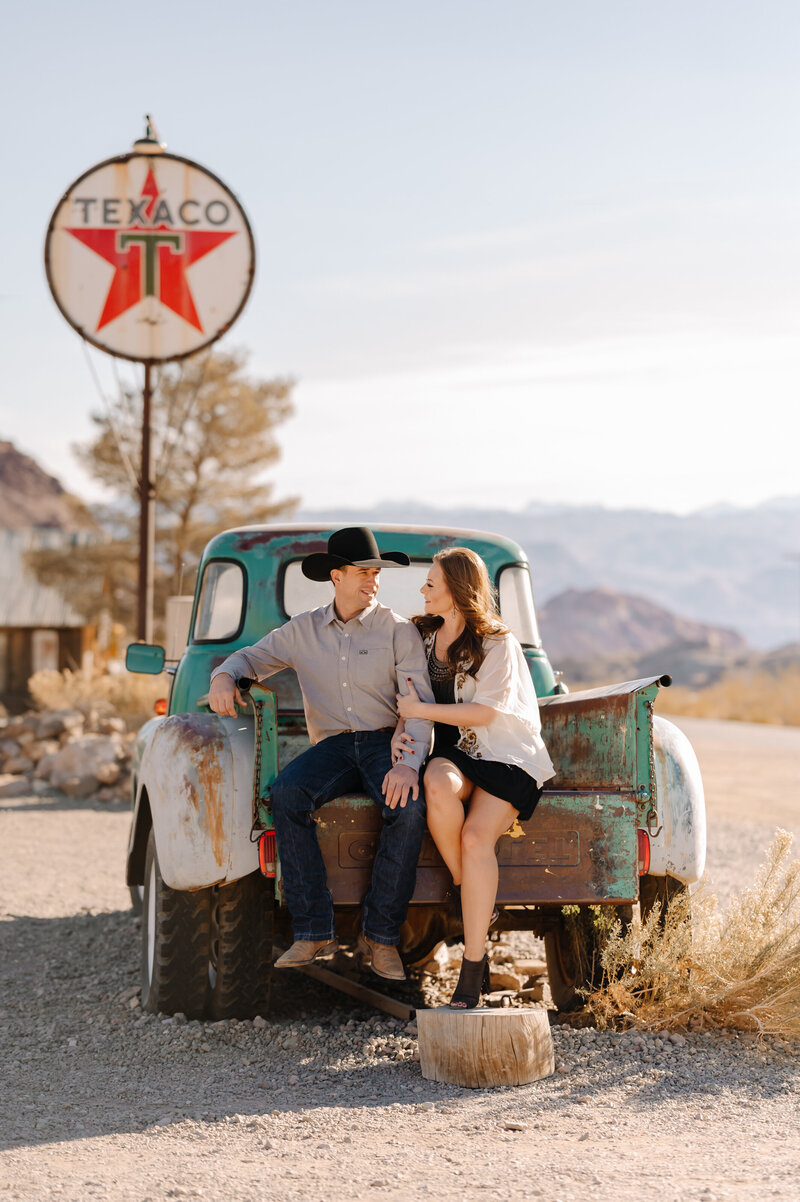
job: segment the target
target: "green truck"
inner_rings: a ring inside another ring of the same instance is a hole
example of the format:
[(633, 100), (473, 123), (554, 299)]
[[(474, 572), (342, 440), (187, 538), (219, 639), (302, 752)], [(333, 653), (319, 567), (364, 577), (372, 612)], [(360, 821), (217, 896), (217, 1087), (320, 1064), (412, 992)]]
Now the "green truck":
[[(167, 711), (141, 727), (134, 752), (132, 818), (127, 856), (127, 883), (142, 905), (142, 1003), (145, 1010), (220, 1018), (267, 1014), (273, 948), (292, 942), (269, 803), (270, 787), (279, 769), (309, 745), (296, 675), (287, 670), (250, 689), (248, 707), (238, 718), (220, 717), (208, 709), (209, 673), (238, 647), (249, 645), (296, 614), (330, 602), (333, 587), (305, 579), (300, 568), (303, 557), (325, 549), (332, 527), (288, 524), (231, 529), (210, 540), (200, 561), (195, 597), (173, 603), (166, 648), (132, 643), (127, 653), (128, 670), (172, 675)], [(380, 548), (406, 551), (412, 566), (382, 576), (379, 600), (407, 617), (421, 610), (420, 588), (436, 551), (454, 545), (469, 546), (485, 559), (503, 619), (521, 642), (539, 700), (544, 738), (556, 769), (530, 822), (517, 822), (499, 842), (498, 930), (529, 930), (544, 937), (551, 993), (558, 1008), (573, 1009), (598, 972), (596, 907), (612, 907), (624, 920), (638, 902), (644, 909), (699, 880), (704, 867), (706, 831), (702, 783), (694, 751), (681, 731), (652, 710), (658, 692), (670, 678), (653, 677), (570, 694), (551, 665), (537, 630), (529, 565), (520, 547), (504, 537), (478, 531), (389, 525), (373, 527)], [(346, 795), (324, 807), (317, 816), (317, 830), (333, 899), (340, 943), (354, 942), (381, 821), (377, 807), (364, 795)], [(425, 837), (400, 951), (409, 966), (425, 960), (441, 941), (458, 939), (460, 930), (445, 899), (450, 877), (429, 836)]]

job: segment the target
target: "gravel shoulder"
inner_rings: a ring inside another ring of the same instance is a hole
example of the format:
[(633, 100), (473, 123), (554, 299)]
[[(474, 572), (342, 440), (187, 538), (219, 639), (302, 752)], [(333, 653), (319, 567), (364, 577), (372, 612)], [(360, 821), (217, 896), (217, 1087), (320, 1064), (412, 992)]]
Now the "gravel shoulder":
[[(0, 939), (2, 946), (0, 1140), (0, 1199), (151, 1199), (199, 1197), (214, 1199), (421, 1199), (433, 1193), (442, 1200), (490, 1198), (633, 1199), (796, 1198), (800, 1167), (800, 1065), (796, 1047), (728, 1035), (663, 1038), (554, 1027), (558, 1071), (546, 1081), (516, 1089), (467, 1090), (422, 1080), (415, 1059), (414, 1027), (350, 1005), (321, 986), (288, 972), (276, 977), (274, 1020), (199, 1024), (143, 1015), (137, 1005), (139, 928), (130, 911), (121, 871), (128, 826), (127, 808), (58, 797), (12, 798), (0, 803)], [(797, 789), (800, 731), (676, 718), (695, 744), (705, 776), (710, 824), (709, 872), (721, 895), (749, 880), (777, 824), (798, 830)]]

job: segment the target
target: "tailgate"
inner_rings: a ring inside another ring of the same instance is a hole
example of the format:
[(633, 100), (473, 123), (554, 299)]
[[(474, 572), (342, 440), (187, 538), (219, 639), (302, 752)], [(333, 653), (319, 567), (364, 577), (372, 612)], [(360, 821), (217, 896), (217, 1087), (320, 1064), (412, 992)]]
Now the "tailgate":
[[(499, 880), (498, 901), (503, 904), (634, 902), (638, 895), (636, 816), (636, 800), (630, 796), (574, 792), (545, 792), (531, 820), (517, 823), (498, 842)], [(347, 796), (326, 805), (317, 814), (317, 832), (326, 868), (329, 887), (335, 904), (360, 904), (368, 887), (381, 824), (380, 812), (367, 796)], [(428, 833), (423, 840), (412, 904), (441, 903), (450, 883), (450, 875)]]

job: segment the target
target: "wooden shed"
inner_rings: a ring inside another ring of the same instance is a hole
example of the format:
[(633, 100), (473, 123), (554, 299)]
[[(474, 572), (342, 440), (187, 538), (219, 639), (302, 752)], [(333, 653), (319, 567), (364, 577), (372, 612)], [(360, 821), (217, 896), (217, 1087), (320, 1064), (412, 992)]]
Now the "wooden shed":
[(16, 530), (0, 529), (0, 700), (12, 713), (28, 705), (27, 683), (34, 672), (44, 669), (80, 669), (84, 653), (90, 645), (92, 631), (86, 622), (56, 590), (42, 585), (25, 565), (25, 554), (33, 549), (45, 546), (62, 546), (85, 541), (85, 535), (57, 530)]

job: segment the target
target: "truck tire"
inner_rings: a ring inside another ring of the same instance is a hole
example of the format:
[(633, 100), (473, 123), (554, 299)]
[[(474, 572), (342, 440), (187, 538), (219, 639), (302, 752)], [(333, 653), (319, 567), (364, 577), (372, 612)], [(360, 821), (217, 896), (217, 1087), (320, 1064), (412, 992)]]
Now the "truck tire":
[[(551, 996), (557, 1009), (562, 1012), (575, 1011), (583, 1006), (588, 992), (599, 985), (602, 977), (601, 959), (604, 937), (596, 922), (591, 908), (582, 905), (576, 914), (559, 912), (552, 926), (545, 933), (545, 952)], [(631, 906), (617, 906), (614, 914), (624, 925), (630, 922)]]
[(205, 1012), (209, 988), (210, 890), (206, 889), (190, 892), (173, 890), (164, 883), (159, 869), (154, 836), (152, 829), (147, 840), (142, 920), (141, 1001), (143, 1010), (152, 1013), (185, 1014), (187, 1018), (201, 1018)]
[(129, 892), (131, 900), (131, 907), (134, 915), (138, 917), (142, 915), (144, 888), (142, 885), (137, 885), (133, 886), (129, 886)]
[(268, 1013), (271, 979), (274, 920), (274, 884), (258, 871), (233, 883), (211, 888), (211, 932), (208, 968), (209, 994), (209, 1013), (213, 1019), (251, 1018)]

